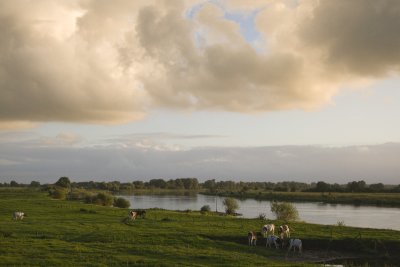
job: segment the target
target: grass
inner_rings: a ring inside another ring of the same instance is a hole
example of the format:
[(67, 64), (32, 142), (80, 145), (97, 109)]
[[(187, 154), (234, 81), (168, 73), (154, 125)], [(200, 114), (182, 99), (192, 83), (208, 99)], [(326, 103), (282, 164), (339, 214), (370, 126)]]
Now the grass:
[[(128, 210), (85, 204), (79, 202), (50, 199), (46, 193), (26, 189), (10, 190), (0, 189), (0, 266), (7, 266), (142, 266), (315, 266), (313, 255), (358, 255), (385, 256), (387, 260), (394, 262), (398, 259), (396, 254), (400, 249), (400, 231), (367, 229), (338, 226), (327, 226), (297, 222), (291, 224), (292, 236), (302, 238), (306, 256), (301, 257), (291, 254), (286, 258), (286, 250), (265, 249), (262, 239), (257, 247), (248, 247), (246, 233), (251, 230), (259, 231), (265, 222), (258, 219), (246, 219), (195, 212), (181, 212), (152, 209), (147, 211), (146, 219), (126, 220)], [(12, 221), (13, 211), (24, 211), (28, 216), (21, 221)], [(278, 225), (282, 222), (273, 221)]]

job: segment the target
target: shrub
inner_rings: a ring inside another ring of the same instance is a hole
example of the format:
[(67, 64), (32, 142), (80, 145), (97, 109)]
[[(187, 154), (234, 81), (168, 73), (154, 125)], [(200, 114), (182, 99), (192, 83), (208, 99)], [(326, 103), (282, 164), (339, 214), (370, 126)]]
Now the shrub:
[(65, 199), (66, 197), (66, 191), (62, 189), (58, 189), (58, 188), (50, 192), (51, 196), (56, 199)]
[(275, 201), (271, 202), (271, 211), (276, 215), (276, 219), (280, 220), (289, 221), (294, 221), (299, 219), (299, 217), (297, 209), (292, 203), (284, 202), (280, 202)]
[(223, 204), (225, 207), (226, 214), (234, 214), (239, 207), (238, 203), (237, 203), (236, 199), (232, 198), (225, 198), (223, 202)]
[(257, 218), (260, 220), (265, 221), (267, 220), (266, 214), (264, 213), (260, 213)]
[(114, 201), (112, 200), (114, 199), (112, 195), (104, 193), (98, 193), (97, 195), (87, 196), (85, 200), (86, 203), (90, 203), (98, 205), (109, 206), (111, 206), (112, 205)]
[(200, 211), (203, 212), (210, 212), (211, 210), (210, 206), (209, 205), (205, 205), (201, 207)]
[(130, 202), (124, 198), (120, 197), (116, 197), (115, 199), (114, 197), (114, 202), (113, 206), (121, 208), (129, 208), (130, 206)]
[(343, 220), (342, 221), (338, 221), (337, 223), (337, 227), (338, 226), (340, 227), (345, 226), (345, 224)]

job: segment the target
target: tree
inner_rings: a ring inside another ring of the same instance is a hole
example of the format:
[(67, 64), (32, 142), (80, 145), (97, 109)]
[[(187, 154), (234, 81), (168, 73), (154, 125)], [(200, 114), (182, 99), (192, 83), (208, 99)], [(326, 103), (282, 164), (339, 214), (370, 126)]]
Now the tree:
[(371, 184), (369, 185), (369, 189), (373, 192), (380, 192), (384, 191), (385, 188), (383, 183), (377, 183), (375, 184)]
[(10, 183), (10, 186), (13, 187), (18, 187), (19, 185), (16, 181), (12, 180)]
[(226, 214), (234, 214), (239, 207), (238, 202), (233, 198), (225, 198), (223, 202), (223, 204), (225, 207)]
[(61, 177), (55, 184), (55, 185), (66, 188), (69, 188), (71, 185), (70, 179), (67, 177)]
[(31, 181), (30, 186), (31, 187), (39, 187), (40, 186), (40, 182), (36, 181)]
[(348, 183), (347, 186), (348, 191), (353, 192), (361, 192), (365, 191), (366, 185), (365, 181), (361, 180), (362, 181), (353, 181)]
[(322, 181), (318, 181), (320, 182), (317, 182), (315, 189), (315, 191), (320, 192), (327, 192), (331, 190), (331, 185)]
[(276, 215), (276, 219), (280, 220), (289, 221), (294, 221), (299, 219), (299, 217), (297, 209), (293, 204), (286, 202), (280, 202), (275, 201), (271, 202), (271, 211)]
[(121, 208), (126, 208), (130, 207), (130, 202), (124, 198), (120, 197), (116, 197), (115, 199), (114, 197), (114, 202), (113, 206)]

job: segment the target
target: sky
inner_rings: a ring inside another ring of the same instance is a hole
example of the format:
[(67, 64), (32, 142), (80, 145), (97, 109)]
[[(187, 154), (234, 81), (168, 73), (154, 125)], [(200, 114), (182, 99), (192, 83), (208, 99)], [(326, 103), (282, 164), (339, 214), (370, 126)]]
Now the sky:
[(245, 181), (320, 181), (344, 183), (355, 180), (364, 180), (368, 183), (400, 184), (400, 123), (400, 76), (400, 2), (396, 0), (338, 0), (334, 1), (300, 0), (230, 0), (177, 0), (153, 1), (59, 0), (3, 0), (0, 4), (0, 182), (55, 182), (60, 176), (67, 176), (74, 181), (125, 181), (195, 177), (202, 181), (209, 179)]

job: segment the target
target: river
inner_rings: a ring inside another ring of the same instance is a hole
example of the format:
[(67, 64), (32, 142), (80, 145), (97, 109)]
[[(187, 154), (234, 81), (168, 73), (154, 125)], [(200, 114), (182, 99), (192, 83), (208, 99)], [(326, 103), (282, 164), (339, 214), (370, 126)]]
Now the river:
[[(346, 226), (364, 227), (369, 228), (400, 230), (400, 208), (381, 207), (369, 206), (360, 206), (336, 204), (327, 204), (311, 202), (296, 202), (295, 205), (299, 213), (300, 220), (311, 223), (333, 225), (343, 221)], [(202, 206), (209, 205), (213, 211), (224, 211), (223, 202), (224, 197), (219, 197), (196, 194), (191, 195), (136, 195), (122, 196), (130, 201), (132, 209), (141, 209), (158, 208), (172, 210), (200, 210)], [(243, 200), (237, 199), (240, 207), (237, 212), (241, 214), (245, 218), (257, 218), (259, 214), (264, 213), (267, 218), (273, 219), (275, 217), (270, 210), (270, 201), (249, 199)]]

